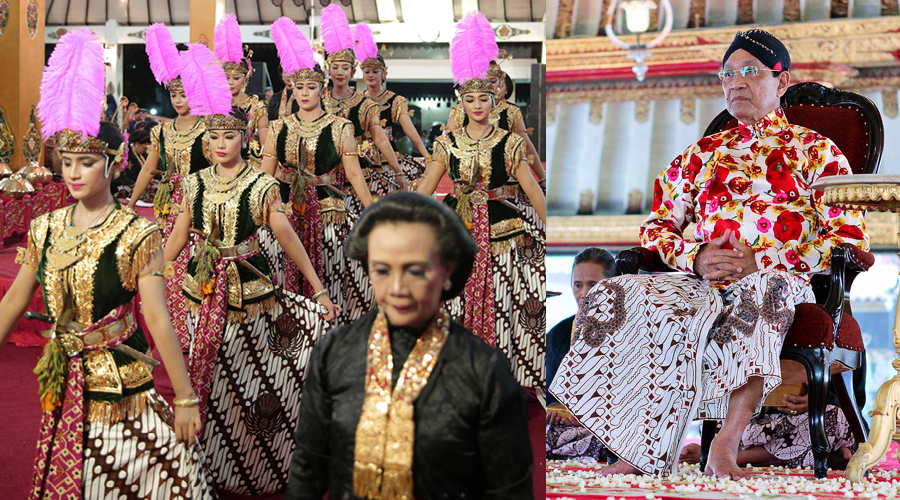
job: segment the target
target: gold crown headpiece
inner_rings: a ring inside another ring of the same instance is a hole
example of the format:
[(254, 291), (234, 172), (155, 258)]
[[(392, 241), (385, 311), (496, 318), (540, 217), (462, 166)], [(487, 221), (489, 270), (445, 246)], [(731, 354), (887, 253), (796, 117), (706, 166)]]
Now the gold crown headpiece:
[(250, 62), (253, 53), (249, 46), (245, 45), (243, 47), (244, 58), (239, 62), (226, 62), (222, 64), (222, 66), (225, 72), (236, 72), (244, 74), (246, 76), (252, 75), (252, 66)]
[(335, 62), (347, 62), (354, 66), (358, 63), (352, 50), (353, 49), (342, 49), (329, 54), (326, 58), (326, 63), (329, 65)]
[(169, 92), (174, 92), (178, 91), (183, 92), (184, 90), (183, 82), (180, 77), (176, 77), (169, 81), (166, 86)]
[[(376, 58), (367, 58), (366, 60), (360, 63), (360, 68), (379, 68), (386, 71), (387, 67), (386, 63)], [(389, 56), (393, 54), (393, 50), (388, 51), (385, 44), (383, 44), (378, 52), (384, 60), (385, 54)]]
[(495, 94), (493, 84), (486, 78), (471, 78), (465, 82), (458, 92), (460, 97), (467, 93), (483, 92), (493, 95)]
[(325, 74), (313, 68), (308, 69), (304, 68), (294, 72), (289, 75), (289, 79), (292, 83), (303, 82), (318, 82), (325, 86), (326, 80)]
[[(101, 154), (107, 156), (114, 156), (113, 164), (118, 164), (124, 159), (126, 142), (125, 139), (116, 150), (109, 148), (107, 143), (93, 136), (86, 136), (79, 132), (69, 129), (64, 129), (55, 134), (54, 138), (57, 154), (64, 152), (89, 153)], [(107, 163), (105, 173), (108, 177), (110, 163)]]
[(503, 50), (499, 54), (497, 59), (491, 62), (489, 68), (488, 72), (488, 76), (495, 76), (499, 78), (505, 78), (506, 74), (501, 68), (500, 65), (502, 63), (510, 60), (514, 57), (510, 54)]
[(243, 132), (247, 129), (247, 124), (245, 121), (230, 115), (218, 114), (213, 114), (204, 117), (205, 126), (207, 130), (235, 130)]

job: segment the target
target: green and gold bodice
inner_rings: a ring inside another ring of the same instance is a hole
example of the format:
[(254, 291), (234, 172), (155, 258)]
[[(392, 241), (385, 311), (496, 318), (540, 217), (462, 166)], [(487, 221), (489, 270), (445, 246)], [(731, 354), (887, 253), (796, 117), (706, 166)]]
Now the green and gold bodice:
[[(394, 150), (396, 150), (392, 130), (392, 126), (400, 121), (401, 115), (408, 115), (409, 111), (407, 99), (389, 90), (384, 90), (382, 94), (374, 98), (368, 97), (378, 106), (378, 117), (380, 126), (384, 129), (386, 135), (390, 141)], [(377, 148), (372, 148), (375, 163), (386, 164), (386, 160)], [(364, 135), (366, 140), (373, 140), (368, 132)]]
[[(502, 99), (492, 110), (489, 116), (490, 123), (508, 131), (514, 131), (518, 122), (524, 118), (519, 107)], [(451, 109), (451, 118), (455, 124), (458, 131), (467, 125), (469, 121), (462, 103), (459, 103)]]
[[(486, 191), (491, 191), (498, 195), (503, 195), (507, 184), (515, 180), (515, 170), (525, 158), (525, 140), (521, 137), (495, 126), (493, 130), (484, 138), (476, 140), (469, 138), (463, 129), (438, 137), (434, 144), (434, 160), (446, 166), (448, 175), (453, 181), (455, 190), (443, 200), (456, 211), (458, 203), (458, 188), (468, 190), (477, 183), (481, 183)], [(498, 201), (487, 201), (490, 220), (490, 237), (494, 254), (505, 250), (524, 234), (524, 226), (517, 210)], [(505, 193), (514, 199), (514, 193)]]
[[(270, 136), (275, 142), (276, 155), (279, 163), (292, 171), (309, 178), (327, 176), (334, 179), (330, 183), (340, 187), (340, 181), (343, 176), (341, 151), (343, 143), (346, 139), (353, 137), (354, 129), (349, 120), (326, 113), (311, 121), (302, 120), (297, 113), (270, 123)], [(342, 197), (334, 191), (323, 186), (319, 186), (315, 189), (323, 211), (343, 209)], [(289, 193), (282, 192), (283, 201), (290, 199)]]
[(338, 116), (346, 119), (350, 121), (354, 128), (354, 137), (359, 137), (364, 135), (368, 128), (374, 117), (378, 116), (379, 112), (377, 104), (360, 92), (355, 92), (349, 97), (342, 99), (337, 99), (332, 96), (332, 91), (328, 89), (323, 96), (323, 103), (326, 113)]
[(180, 175), (185, 176), (210, 166), (207, 133), (203, 120), (199, 120), (189, 130), (179, 130), (175, 128), (175, 120), (170, 120), (162, 125), (153, 128), (151, 132), (151, 149), (159, 153), (159, 170), (166, 172), (171, 171)]
[[(141, 271), (161, 246), (161, 232), (156, 224), (117, 204), (114, 209), (100, 225), (82, 230), (71, 225), (75, 204), (44, 215), (32, 221), (23, 264), (34, 270), (41, 285), (46, 313), (56, 319), (67, 310), (75, 314), (72, 320), (85, 326), (93, 324), (118, 307), (134, 299)], [(126, 397), (136, 395), (153, 387), (151, 370), (143, 362), (116, 351), (102, 348), (82, 351), (85, 397), (87, 401), (86, 414), (88, 421), (119, 421), (127, 409), (118, 404)], [(140, 328), (123, 343), (143, 353), (149, 352), (149, 344)], [(143, 404), (142, 398), (133, 404)]]
[[(225, 177), (217, 175), (215, 166), (191, 175), (183, 180), (184, 205), (191, 217), (193, 228), (208, 236), (216, 247), (235, 247), (255, 235), (259, 227), (268, 223), (268, 208), (270, 203), (279, 198), (278, 183), (276, 179), (245, 164), (235, 177)], [(253, 315), (259, 313), (259, 306), (268, 304), (275, 294), (270, 281), (261, 278), (245, 265), (232, 261), (226, 266), (229, 318), (236, 319), (241, 312)], [(196, 259), (192, 259), (188, 265), (183, 286), (185, 296), (195, 305), (202, 303), (206, 291), (202, 290), (196, 278), (198, 265)], [(242, 260), (266, 276), (270, 275), (269, 263), (261, 253)]]

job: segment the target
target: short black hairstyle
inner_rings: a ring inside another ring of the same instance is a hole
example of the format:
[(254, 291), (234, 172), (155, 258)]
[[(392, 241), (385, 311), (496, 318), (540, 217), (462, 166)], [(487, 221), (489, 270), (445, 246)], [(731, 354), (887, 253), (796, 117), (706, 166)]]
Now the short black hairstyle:
[(368, 274), (368, 237), (374, 228), (385, 223), (425, 223), (433, 229), (441, 256), (443, 263), (455, 262), (456, 266), (450, 278), (451, 284), (450, 289), (442, 292), (441, 300), (448, 300), (460, 294), (464, 289), (472, 269), (478, 247), (458, 214), (442, 203), (431, 197), (411, 192), (400, 192), (383, 197), (364, 211), (359, 221), (354, 225), (346, 246), (346, 254), (351, 258), (359, 261)]
[(613, 277), (619, 275), (614, 256), (607, 250), (597, 247), (588, 247), (576, 255), (573, 264), (573, 266), (583, 263), (591, 263), (603, 266), (605, 270), (606, 277)]

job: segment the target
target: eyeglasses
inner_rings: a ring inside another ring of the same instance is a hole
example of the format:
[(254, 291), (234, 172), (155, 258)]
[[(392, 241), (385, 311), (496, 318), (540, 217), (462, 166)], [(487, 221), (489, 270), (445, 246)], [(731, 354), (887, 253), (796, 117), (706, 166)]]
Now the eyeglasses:
[(737, 70), (722, 70), (717, 73), (718, 78), (722, 81), (732, 81), (739, 72), (743, 78), (747, 78), (748, 76), (752, 77), (756, 77), (760, 71), (777, 72), (777, 71), (769, 69), (764, 69), (753, 66), (744, 66)]

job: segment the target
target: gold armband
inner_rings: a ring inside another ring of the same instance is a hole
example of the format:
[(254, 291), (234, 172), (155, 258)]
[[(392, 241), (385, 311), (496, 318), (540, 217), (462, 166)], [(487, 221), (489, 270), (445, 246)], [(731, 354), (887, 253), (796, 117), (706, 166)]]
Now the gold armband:
[(320, 297), (327, 294), (327, 290), (328, 289), (324, 288), (313, 294), (311, 298), (312, 301), (315, 301)]
[(26, 251), (27, 251), (25, 247), (19, 247), (17, 250), (17, 254), (15, 258), (15, 263), (19, 265), (24, 264)]
[(267, 152), (263, 152), (262, 155), (264, 157), (269, 157), (277, 159), (277, 157), (276, 156), (272, 154)]
[(408, 109), (408, 116), (413, 117), (415, 113), (415, 109)]
[(534, 155), (528, 155), (525, 159), (527, 164), (531, 166), (534, 162)]
[(147, 277), (156, 276), (161, 277), (167, 280), (174, 277), (174, 262), (170, 261), (166, 261), (163, 266), (160, 270), (153, 271), (138, 278), (139, 280)]
[(526, 130), (526, 134), (530, 136), (531, 136), (534, 130), (534, 127), (528, 127)]

